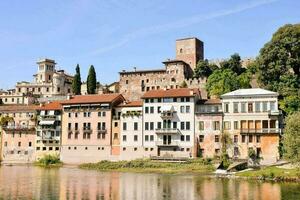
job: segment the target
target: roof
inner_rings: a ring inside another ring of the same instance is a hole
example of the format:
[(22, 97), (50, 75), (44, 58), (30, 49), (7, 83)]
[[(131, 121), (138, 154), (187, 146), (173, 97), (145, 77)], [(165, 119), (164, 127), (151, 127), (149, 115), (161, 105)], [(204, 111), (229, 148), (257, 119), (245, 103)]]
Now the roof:
[(212, 104), (221, 104), (221, 100), (219, 99), (202, 99), (198, 101), (198, 104), (203, 104), (207, 105)]
[(201, 41), (202, 40), (197, 39), (199, 38), (193, 37), (189, 37), (185, 38), (181, 38), (176, 40), (177, 41), (184, 40), (188, 40), (193, 39)]
[(225, 94), (221, 95), (221, 98), (231, 97), (235, 97), (250, 96), (278, 96), (278, 93), (271, 91), (259, 88), (252, 88), (248, 89), (239, 89)]
[(123, 71), (118, 73), (123, 74), (139, 73), (147, 73), (160, 72), (164, 72), (167, 70), (165, 69), (150, 69), (148, 70), (143, 70), (129, 71)]
[(125, 98), (120, 94), (113, 93), (115, 94), (110, 94), (92, 95), (80, 95), (71, 97), (71, 99), (70, 100), (62, 101), (61, 104), (66, 105), (77, 104), (81, 104), (98, 103), (111, 103), (117, 99), (120, 98)]
[(141, 107), (142, 105), (142, 101), (131, 101), (133, 102), (128, 102), (124, 104), (124, 103), (118, 105), (118, 107)]
[(4, 106), (0, 106), (0, 112), (22, 112), (33, 111), (37, 110), (39, 106), (35, 105), (2, 105)]
[(184, 88), (181, 88), (177, 89), (171, 89), (163, 90), (165, 89), (157, 90), (152, 90), (145, 93), (142, 97), (143, 99), (148, 98), (156, 98), (173, 97), (192, 97), (197, 95), (200, 96), (200, 91), (197, 89)]
[(44, 105), (38, 108), (37, 110), (61, 110), (62, 108), (62, 106), (60, 102), (56, 101), (57, 102), (52, 102)]
[(176, 59), (168, 59), (168, 60), (161, 62), (165, 64), (168, 63), (178, 63), (178, 62), (186, 64), (188, 64), (182, 60)]

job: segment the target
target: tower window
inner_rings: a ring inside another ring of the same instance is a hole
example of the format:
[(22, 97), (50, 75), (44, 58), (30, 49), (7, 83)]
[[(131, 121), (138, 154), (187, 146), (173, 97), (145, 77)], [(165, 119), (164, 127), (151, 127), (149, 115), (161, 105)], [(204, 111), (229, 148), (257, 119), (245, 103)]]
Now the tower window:
[(181, 53), (183, 53), (183, 49), (181, 47), (180, 52)]

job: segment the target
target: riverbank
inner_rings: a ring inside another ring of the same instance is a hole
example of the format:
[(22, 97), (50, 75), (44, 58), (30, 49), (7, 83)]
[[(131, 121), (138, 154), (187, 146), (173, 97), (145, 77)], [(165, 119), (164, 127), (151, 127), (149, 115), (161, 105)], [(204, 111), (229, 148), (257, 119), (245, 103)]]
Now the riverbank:
[(119, 161), (115, 162), (109, 161), (103, 161), (96, 163), (90, 163), (79, 165), (79, 168), (83, 169), (87, 169), (103, 171), (108, 171), (129, 172), (133, 172), (156, 173), (206, 173), (213, 172), (215, 169), (211, 160), (203, 159), (188, 160), (187, 162), (162, 162), (152, 161), (148, 159), (138, 159), (140, 160), (126, 161)]

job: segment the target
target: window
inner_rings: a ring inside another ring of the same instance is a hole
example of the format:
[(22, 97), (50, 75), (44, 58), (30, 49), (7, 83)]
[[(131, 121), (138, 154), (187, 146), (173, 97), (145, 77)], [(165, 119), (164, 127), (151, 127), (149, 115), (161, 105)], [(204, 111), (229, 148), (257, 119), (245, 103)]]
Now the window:
[(7, 140), (4, 144), (5, 147), (7, 147)]
[(185, 139), (184, 135), (181, 135), (181, 141), (184, 141)]
[(68, 113), (68, 117), (71, 118), (71, 113)]
[(127, 136), (125, 135), (123, 135), (123, 141), (126, 142), (127, 140)]
[(138, 135), (134, 135), (134, 141), (138, 141)]
[(157, 108), (157, 113), (161, 113), (161, 110), (160, 112), (161, 107), (159, 105)]
[(126, 82), (127, 85), (129, 81), (128, 80), (124, 81)]
[(230, 130), (230, 121), (224, 121), (224, 130)]
[(190, 135), (186, 135), (186, 141), (190, 141)]
[(177, 129), (177, 122), (173, 122), (173, 128), (176, 129)]
[(219, 141), (219, 135), (215, 135), (215, 142), (218, 143)]
[(154, 141), (154, 136), (152, 135), (150, 135), (150, 141)]
[(127, 130), (127, 126), (126, 122), (123, 122), (123, 130)]
[(145, 141), (149, 141), (149, 135), (145, 135)]
[(114, 139), (118, 139), (118, 133), (114, 133)]
[(234, 143), (238, 143), (238, 135), (234, 135)]
[(248, 104), (248, 112), (251, 113), (253, 112), (253, 104), (254, 103), (250, 102)]
[(244, 135), (242, 135), (242, 143), (245, 143), (246, 141), (246, 136)]
[(275, 111), (275, 102), (270, 102), (270, 109), (271, 111)]
[(220, 130), (220, 122), (218, 121), (214, 121), (213, 124), (213, 130)]
[(157, 129), (161, 129), (161, 122), (157, 122)]
[(253, 141), (253, 135), (249, 135), (249, 143), (252, 143)]
[(263, 102), (263, 106), (262, 104), (263, 108), (263, 112), (267, 112), (268, 110), (268, 105), (267, 107), (268, 103), (269, 102)]
[(261, 107), (260, 106), (261, 102), (255, 102), (255, 112), (261, 112)]
[(138, 130), (138, 123), (136, 122), (134, 122), (134, 129), (135, 131)]
[(246, 103), (242, 102), (244, 103), (241, 103), (241, 112), (244, 113), (246, 112)]
[(204, 140), (204, 135), (199, 135), (199, 141), (201, 144)]
[(102, 112), (102, 116), (105, 117), (106, 116), (106, 112)]
[(150, 122), (150, 130), (154, 130), (154, 122)]
[(118, 122), (114, 122), (114, 127), (118, 127)]
[(239, 104), (236, 102), (233, 103), (234, 109), (234, 113), (238, 113), (239, 112), (238, 107)]
[(149, 122), (145, 122), (145, 130), (149, 130)]
[(186, 113), (190, 113), (190, 106), (186, 106)]
[(181, 130), (185, 130), (185, 123), (183, 122), (181, 122), (181, 127), (180, 125)]
[(18, 146), (21, 147), (21, 142), (18, 142)]
[(184, 106), (180, 106), (180, 112), (183, 113), (184, 113)]
[(98, 111), (98, 117), (101, 117), (102, 116), (100, 111), (99, 113)]
[(186, 122), (186, 130), (190, 130), (190, 122)]
[(149, 112), (149, 107), (145, 107), (145, 113), (148, 114)]
[(150, 113), (154, 113), (154, 107), (150, 107)]
[(55, 151), (59, 151), (59, 147), (55, 147)]
[(199, 130), (204, 130), (204, 123), (205, 122), (201, 121), (199, 123)]
[(29, 147), (33, 146), (32, 145), (32, 142), (29, 142)]
[(260, 143), (261, 140), (260, 135), (256, 135), (256, 143)]
[(186, 97), (186, 102), (190, 102), (190, 98), (188, 97)]
[(224, 112), (227, 113), (229, 112), (229, 103), (225, 103), (224, 106)]
[(238, 121), (234, 121), (234, 129), (237, 130), (238, 128)]

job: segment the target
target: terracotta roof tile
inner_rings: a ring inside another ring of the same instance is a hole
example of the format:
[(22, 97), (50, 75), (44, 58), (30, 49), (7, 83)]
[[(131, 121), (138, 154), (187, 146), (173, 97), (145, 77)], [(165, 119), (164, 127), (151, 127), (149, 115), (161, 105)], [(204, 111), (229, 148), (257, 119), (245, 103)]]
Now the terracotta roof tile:
[(184, 88), (181, 88), (177, 89), (171, 89), (163, 90), (165, 89), (157, 90), (152, 90), (145, 93), (142, 97), (143, 99), (148, 98), (156, 98), (173, 97), (192, 97), (197, 95), (200, 96), (200, 91), (197, 89)]
[(73, 96), (70, 100), (62, 101), (61, 104), (66, 105), (73, 104), (77, 104), (100, 103), (111, 103), (117, 99), (119, 98), (123, 98), (124, 97), (120, 94), (113, 93), (115, 94), (110, 94), (92, 95), (83, 95)]
[(201, 99), (203, 100), (199, 100), (198, 103), (199, 104), (221, 104), (221, 100), (219, 99)]
[(38, 109), (40, 107), (36, 105), (6, 105), (8, 106), (5, 105), (1, 106), (0, 107), (0, 112), (19, 112), (34, 111)]
[(143, 101), (131, 101), (133, 102), (128, 102), (124, 104), (123, 103), (118, 105), (118, 107), (141, 107), (143, 103), (141, 102)]
[(53, 102), (46, 104), (41, 107), (38, 108), (38, 110), (62, 110), (62, 107), (61, 102), (57, 101)]

